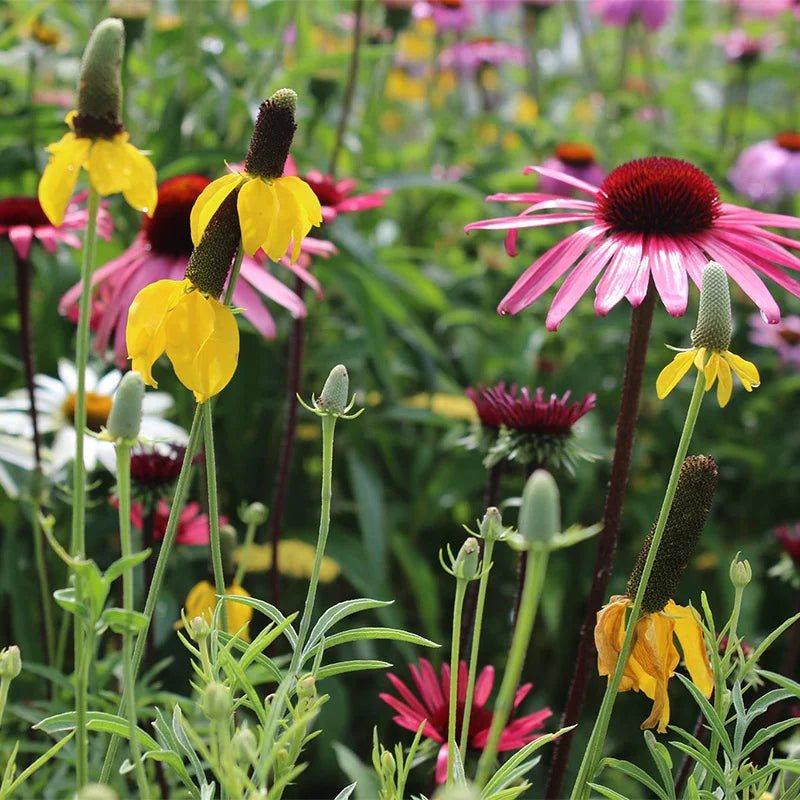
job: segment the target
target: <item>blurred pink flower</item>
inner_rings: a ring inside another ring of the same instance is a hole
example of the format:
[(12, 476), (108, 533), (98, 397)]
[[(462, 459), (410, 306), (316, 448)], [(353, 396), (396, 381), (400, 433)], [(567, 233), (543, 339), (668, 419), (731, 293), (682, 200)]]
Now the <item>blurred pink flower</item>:
[(614, 27), (624, 27), (633, 23), (635, 19), (640, 18), (644, 26), (651, 31), (657, 30), (664, 25), (668, 17), (677, 7), (677, 0), (592, 0), (590, 10), (601, 17), (604, 24)]
[[(207, 514), (201, 513), (199, 502), (188, 502), (179, 516), (177, 535), (176, 533), (175, 543), (196, 546), (200, 546), (209, 544), (209, 519)], [(170, 504), (164, 500), (160, 500), (156, 508), (153, 535), (156, 540), (162, 540), (165, 535), (170, 512)], [(131, 506), (131, 522), (136, 528), (141, 529), (143, 524), (143, 512), (141, 504), (134, 502)], [(221, 526), (228, 523), (228, 517), (220, 516), (219, 521)]]
[[(350, 213), (384, 206), (384, 199), (391, 193), (391, 189), (379, 189), (369, 193), (350, 196), (359, 183), (355, 180), (350, 178), (335, 179), (330, 175), (324, 174), (317, 170), (311, 170), (304, 175), (300, 176), (311, 187), (321, 204), (323, 220), (327, 224), (333, 221), (339, 213)], [(287, 159), (284, 171), (284, 175), (299, 175), (296, 163), (290, 154)]]
[(773, 349), (777, 352), (780, 364), (785, 366), (790, 365), (796, 370), (800, 370), (800, 316), (792, 315), (784, 317), (779, 323), (772, 325), (765, 323), (760, 314), (752, 314), (749, 319), (751, 329), (749, 337), (750, 341), (759, 346)]
[(416, 0), (412, 7), (412, 13), (415, 19), (432, 18), (439, 32), (449, 31), (462, 32), (475, 20), (474, 8), (472, 6), (476, 5), (475, 0)]
[(735, 6), (740, 13), (746, 16), (758, 18), (767, 18), (774, 17), (785, 11), (796, 9), (794, 0), (729, 0), (729, 3)]
[(784, 198), (791, 197), (800, 190), (800, 133), (784, 132), (772, 139), (760, 142), (745, 149), (740, 155), (728, 174), (728, 179), (733, 187), (752, 202), (773, 204)]
[(564, 173), (537, 166), (526, 167), (524, 174), (534, 172), (561, 180), (591, 197), (579, 200), (540, 192), (489, 195), (489, 201), (522, 202), (529, 206), (518, 215), (472, 222), (465, 229), (507, 230), (506, 251), (515, 256), (518, 230), (564, 223), (584, 223), (584, 227), (549, 249), (527, 268), (499, 304), (498, 312), (516, 314), (542, 296), (562, 275), (572, 270), (555, 295), (546, 320), (547, 329), (554, 331), (598, 276), (604, 272), (596, 288), (595, 312), (604, 317), (624, 296), (635, 307), (645, 299), (651, 277), (668, 312), (675, 317), (684, 314), (688, 300), (688, 276), (700, 287), (702, 271), (710, 258), (722, 264), (733, 281), (754, 301), (770, 324), (780, 321), (780, 309), (758, 273), (765, 275), (796, 296), (800, 296), (800, 283), (775, 265), (800, 270), (800, 259), (786, 248), (800, 248), (799, 242), (761, 228), (766, 226), (800, 229), (800, 218), (771, 214), (720, 201), (718, 189), (706, 174), (687, 162), (665, 157), (650, 157), (625, 163), (611, 172), (599, 187)]
[[(441, 682), (428, 659), (420, 659), (419, 668), (409, 665), (418, 696), (391, 672), (386, 675), (402, 699), (385, 692), (378, 696), (397, 712), (394, 721), (403, 728), (416, 732), (423, 720), (427, 720), (422, 735), (442, 744), (437, 757), (436, 780), (438, 784), (445, 783), (447, 770), (447, 734), (449, 714), (450, 668), (446, 663), (441, 666)], [(486, 706), (494, 683), (494, 668), (486, 665), (476, 679), (470, 719), (468, 741), (471, 748), (482, 749), (486, 746), (493, 715)], [(515, 750), (538, 737), (533, 732), (541, 729), (552, 713), (548, 707), (508, 722), (501, 735), (498, 747), (499, 751)], [(467, 662), (460, 661), (457, 691), (456, 729), (460, 732), (463, 718), (467, 685)], [(520, 705), (532, 688), (532, 683), (526, 683), (517, 690), (513, 704), (514, 710)]]
[(485, 65), (501, 65), (505, 63), (511, 63), (523, 65), (527, 62), (527, 54), (524, 48), (517, 45), (487, 37), (482, 37), (458, 42), (443, 49), (438, 58), (439, 66), (443, 69), (453, 69), (462, 74), (466, 73), (470, 74), (474, 73), (481, 67)]
[(775, 534), (786, 552), (796, 564), (800, 564), (800, 521), (793, 524), (784, 523), (775, 528)]
[[(113, 333), (114, 339), (115, 361), (120, 368), (128, 364), (125, 334), (129, 307), (137, 293), (148, 284), (163, 279), (182, 280), (193, 247), (190, 232), (190, 211), (198, 195), (211, 182), (203, 176), (189, 174), (173, 177), (160, 185), (158, 203), (153, 218), (143, 217), (142, 227), (130, 247), (122, 254), (98, 269), (92, 277), (92, 286), (99, 289), (98, 299), (102, 306), (96, 331), (95, 350), (104, 355)], [(245, 309), (243, 314), (265, 338), (274, 338), (276, 330), (275, 322), (259, 295), (266, 297), (287, 309), (295, 317), (306, 316), (305, 304), (292, 290), (270, 272), (264, 264), (266, 257), (259, 252), (254, 259), (244, 255), (233, 298), (234, 305)], [(302, 247), (303, 253), (295, 264), (285, 257), (280, 262), (320, 294), (320, 283), (308, 272), (309, 254), (327, 256), (336, 251), (332, 243), (305, 237)], [(60, 299), (59, 312), (68, 317), (79, 299), (81, 287), (79, 282)]]
[[(44, 213), (37, 197), (12, 197), (0, 199), (0, 237), (7, 237), (21, 260), (27, 260), (33, 240), (38, 240), (48, 252), (54, 253), (59, 242), (79, 249), (82, 245), (82, 240), (73, 232), (85, 229), (88, 216), (86, 208), (81, 205), (88, 195), (84, 192), (73, 199), (68, 205), (62, 225), (58, 227), (52, 225)], [(98, 212), (97, 223), (97, 234), (106, 240), (110, 239), (113, 228), (113, 222), (103, 202)]]
[(736, 62), (746, 66), (752, 65), (763, 55), (773, 50), (781, 41), (780, 35), (776, 33), (769, 33), (759, 37), (751, 36), (742, 29), (737, 28), (726, 34), (719, 34), (714, 37), (715, 43), (722, 47), (728, 60), (732, 62)]
[[(565, 173), (582, 181), (592, 184), (599, 185), (605, 177), (605, 172), (596, 162), (596, 157), (594, 149), (588, 145), (568, 142), (557, 145), (553, 155), (544, 161), (542, 166), (549, 170)], [(576, 188), (548, 175), (542, 174), (539, 178), (539, 188), (542, 193), (570, 196), (574, 196), (577, 192)]]

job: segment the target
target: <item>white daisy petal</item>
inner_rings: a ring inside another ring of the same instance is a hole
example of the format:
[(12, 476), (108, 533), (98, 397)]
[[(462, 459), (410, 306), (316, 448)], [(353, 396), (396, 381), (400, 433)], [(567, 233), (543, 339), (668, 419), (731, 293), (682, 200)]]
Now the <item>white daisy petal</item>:
[(165, 392), (160, 392), (146, 392), (143, 401), (142, 409), (145, 415), (151, 414), (156, 415), (160, 415), (172, 409), (174, 405), (174, 400), (171, 395)]
[(188, 434), (183, 428), (169, 421), (157, 417), (149, 416), (143, 416), (140, 432), (140, 436), (144, 439), (172, 442), (179, 445), (186, 445), (188, 442)]
[[(74, 364), (64, 357), (58, 361), (58, 373), (62, 383), (67, 388), (67, 393), (71, 393), (77, 391), (77, 372)], [(88, 379), (86, 389), (90, 391), (88, 384)]]
[(74, 428), (70, 427), (65, 427), (58, 431), (52, 446), (52, 469), (55, 473), (59, 471), (74, 459), (75, 454), (76, 436)]
[[(113, 395), (121, 379), (121, 371), (114, 369), (105, 375), (96, 383), (96, 387), (93, 391), (100, 395), (111, 396)], [(87, 384), (88, 382), (88, 369), (87, 371)], [(87, 385), (87, 391), (89, 390)]]
[(96, 457), (100, 464), (113, 474), (116, 475), (116, 449), (112, 442), (104, 442), (92, 440)]

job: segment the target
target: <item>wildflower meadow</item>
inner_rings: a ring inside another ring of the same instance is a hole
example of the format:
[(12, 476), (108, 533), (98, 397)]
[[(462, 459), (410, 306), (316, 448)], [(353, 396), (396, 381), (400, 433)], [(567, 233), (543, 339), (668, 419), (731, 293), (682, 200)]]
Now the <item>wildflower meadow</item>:
[(0, 799), (75, 800), (524, 800), (800, 800), (800, 5), (788, 0), (0, 0)]

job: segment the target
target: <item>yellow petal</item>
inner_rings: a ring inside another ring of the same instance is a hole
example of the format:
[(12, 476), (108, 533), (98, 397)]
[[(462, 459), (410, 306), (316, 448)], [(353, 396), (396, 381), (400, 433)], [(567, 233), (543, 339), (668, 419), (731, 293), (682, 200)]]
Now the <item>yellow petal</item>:
[(190, 221), (192, 241), (195, 246), (199, 244), (202, 234), (211, 218), (223, 201), (238, 184), (246, 179), (238, 173), (234, 173), (219, 178), (207, 186), (200, 194), (195, 202), (190, 215)]
[[(611, 676), (615, 670), (621, 648), (626, 612), (629, 602), (626, 597), (616, 596), (598, 612), (596, 626), (594, 632), (595, 643), (598, 654), (598, 673), (602, 676)], [(629, 683), (625, 687), (621, 684), (620, 691), (625, 691), (631, 687)]]
[(674, 357), (673, 361), (664, 368), (659, 375), (656, 383), (657, 395), (659, 399), (664, 399), (675, 387), (689, 370), (696, 355), (696, 351), (680, 352)]
[(713, 386), (715, 381), (717, 378), (719, 370), (720, 357), (719, 353), (713, 352), (703, 370), (705, 381), (705, 392), (709, 391)]
[(300, 253), (302, 241), (313, 226), (318, 226), (322, 223), (321, 207), (318, 199), (309, 185), (301, 179), (295, 176), (287, 176), (278, 180), (291, 191), (301, 213), (296, 220), (293, 229), (293, 243), (291, 259), (292, 263), (296, 260)]
[(260, 247), (267, 242), (271, 226), (277, 215), (277, 199), (273, 187), (257, 177), (248, 181), (242, 186), (237, 199), (238, 214), (244, 250), (247, 255), (253, 256)]
[(660, 614), (650, 614), (641, 619), (637, 624), (632, 652), (640, 663), (644, 672), (653, 679), (654, 685), (642, 686), (642, 690), (654, 701), (650, 716), (640, 725), (643, 729), (656, 727), (659, 733), (666, 732), (670, 711), (667, 687), (669, 678), (680, 658), (673, 643), (673, 621)]
[(239, 343), (239, 333), (235, 318), (229, 309), (214, 299), (204, 297), (200, 291), (194, 291), (185, 296), (175, 307), (166, 320), (166, 352), (180, 381), (194, 393), (197, 402), (203, 402), (223, 389), (235, 373), (238, 359)]
[(694, 362), (696, 367), (699, 371), (703, 371), (705, 367), (706, 363), (705, 357), (706, 355), (706, 347), (701, 347), (695, 351), (695, 355)]
[(721, 408), (726, 406), (730, 399), (732, 392), (732, 377), (730, 367), (727, 360), (719, 359), (719, 383), (717, 392), (718, 396), (718, 403)]
[(153, 378), (151, 373), (152, 365), (164, 351), (166, 346), (165, 320), (171, 311), (184, 295), (187, 288), (191, 286), (190, 281), (161, 280), (144, 287), (135, 297), (130, 307), (126, 330), (126, 341), (129, 358), (133, 360), (132, 369), (139, 372), (146, 384), (157, 388), (157, 383)]
[(740, 380), (747, 391), (752, 391), (752, 388), (760, 385), (760, 377), (756, 365), (733, 353), (726, 351), (722, 356), (730, 365), (734, 372)]
[(127, 186), (131, 178), (131, 165), (127, 157), (125, 146), (127, 139), (127, 134), (122, 134), (112, 140), (98, 138), (93, 143), (87, 161), (87, 167), (90, 177), (91, 183), (100, 195), (105, 196), (121, 192), (123, 187)]
[(677, 605), (674, 601), (670, 600), (663, 612), (674, 618), (674, 629), (681, 646), (686, 666), (694, 683), (703, 693), (707, 699), (711, 695), (714, 685), (714, 678), (704, 641), (702, 629), (694, 617), (690, 608)]
[[(185, 617), (190, 621), (196, 617), (203, 617), (210, 623), (218, 601), (215, 588), (209, 581), (205, 580), (195, 585), (190, 591), (185, 603)], [(240, 636), (246, 641), (250, 641), (247, 627), (252, 617), (252, 608), (243, 604), (230, 600), (226, 600), (226, 609), (228, 620), (228, 632), (233, 634), (241, 631)], [(250, 597), (249, 593), (237, 584), (231, 584), (225, 589), (226, 594), (244, 597)], [(183, 627), (183, 620), (174, 623), (175, 630)]]
[(123, 186), (122, 193), (127, 203), (133, 208), (143, 212), (152, 217), (156, 207), (158, 198), (156, 171), (148, 157), (132, 145), (125, 143), (123, 151), (130, 169), (128, 176), (127, 185)]
[(66, 133), (60, 141), (49, 146), (50, 158), (39, 183), (38, 198), (44, 212), (53, 225), (60, 226), (63, 222), (65, 211), (77, 181), (80, 169), (84, 162), (92, 142), (87, 138), (78, 138), (72, 133)]
[[(253, 610), (250, 606), (231, 600), (226, 600), (226, 609), (228, 621), (228, 632), (233, 634), (238, 633), (243, 640), (249, 642), (250, 639), (248, 631), (248, 627), (253, 615)], [(244, 588), (239, 585), (234, 583), (226, 588), (226, 594), (249, 598), (251, 596)]]
[(293, 231), (299, 220), (304, 220), (304, 211), (300, 208), (294, 195), (288, 187), (283, 183), (283, 179), (277, 179), (273, 184), (278, 204), (278, 213), (270, 229), (270, 233), (267, 241), (263, 248), (267, 254), (273, 261), (277, 261), (285, 255), (290, 242), (293, 236)]

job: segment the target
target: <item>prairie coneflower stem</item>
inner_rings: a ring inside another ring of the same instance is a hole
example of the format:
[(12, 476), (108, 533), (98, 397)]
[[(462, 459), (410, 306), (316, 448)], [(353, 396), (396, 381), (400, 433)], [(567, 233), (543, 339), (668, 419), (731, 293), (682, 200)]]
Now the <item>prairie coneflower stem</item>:
[(455, 752), (459, 748), (456, 735), (459, 664), (461, 632), (461, 620), (466, 589), (468, 584), (467, 580), (457, 580), (453, 611), (452, 637), (450, 667), (450, 676), (448, 718), (448, 749), (447, 772), (447, 785), (452, 784), (455, 758)]
[[(212, 563), (216, 593), (222, 597), (226, 594), (220, 538), (217, 482), (215, 452), (213, 433), (213, 420), (212, 403), (207, 401), (202, 404), (204, 421), (203, 434), (206, 468), (211, 559)], [(220, 609), (220, 626), (223, 631), (228, 631), (227, 602), (221, 602)]]
[[(603, 528), (599, 534), (593, 581), (588, 598), (573, 674), (560, 727), (566, 727), (576, 724), (581, 715), (595, 656), (594, 631), (596, 616), (604, 602), (613, 566), (623, 504), (625, 499), (632, 455), (645, 363), (656, 299), (656, 292), (652, 280), (642, 305), (633, 309), (626, 362), (616, 427), (615, 444), (603, 516)], [(545, 796), (549, 800), (556, 800), (562, 796), (562, 788), (573, 738), (571, 732), (558, 738), (555, 745)]]
[[(138, 721), (132, 660), (133, 650), (133, 634), (131, 628), (126, 628), (122, 634), (123, 644), (123, 658), (122, 662), (124, 694), (126, 698), (126, 713), (129, 729), (129, 744), (134, 773), (140, 797), (145, 798), (150, 793), (137, 736)], [(118, 440), (116, 444), (117, 458), (117, 487), (121, 557), (126, 558), (132, 554), (131, 537), (131, 493), (130, 460), (131, 445), (124, 440)], [(132, 567), (127, 567), (123, 573), (123, 609), (127, 612), (134, 612), (134, 576)]]
[(622, 645), (614, 672), (608, 682), (602, 703), (570, 796), (570, 800), (587, 800), (590, 792), (589, 784), (593, 778), (599, 762), (609, 723), (618, 691), (630, 653), (636, 624), (640, 616), (642, 604), (658, 550), (674, 499), (682, 465), (686, 456), (702, 401), (705, 387), (704, 372), (698, 371), (694, 389), (689, 406), (656, 526), (630, 613)]
[[(190, 481), (191, 467), (202, 437), (202, 427), (203, 405), (197, 404), (187, 444), (182, 467), (175, 489), (166, 529), (148, 590), (143, 613), (147, 621), (145, 626), (137, 635), (133, 653), (131, 670), (134, 683), (138, 675), (147, 641), (148, 631), (152, 624), (155, 608), (164, 579), (166, 568), (177, 533), (180, 515), (182, 511)], [(108, 783), (119, 746), (119, 737), (112, 735), (103, 765), (100, 779), (100, 783)], [(124, 713), (127, 699), (124, 693), (118, 713), (121, 717)]]
[(44, 537), (41, 526), (41, 516), (43, 512), (43, 506), (39, 497), (34, 497), (32, 503), (32, 523), (34, 538), (34, 547), (36, 567), (39, 580), (45, 637), (46, 661), (50, 667), (55, 666), (56, 651), (55, 634), (51, 605), (52, 595), (50, 588), (48, 571), (44, 546)]
[(531, 550), (526, 569), (519, 616), (515, 628), (508, 660), (493, 712), (492, 722), (488, 738), (480, 758), (475, 779), (476, 784), (480, 789), (485, 785), (493, 769), (500, 738), (508, 720), (513, 707), (514, 696), (517, 689), (544, 585), (549, 557), (549, 551), (543, 550)]
[[(155, 525), (156, 505), (155, 503), (145, 510), (142, 519), (142, 547), (151, 551), (144, 563), (144, 585), (145, 589), (151, 585), (153, 576), (155, 543)], [(147, 633), (145, 658), (144, 662), (146, 667), (152, 667), (155, 663), (155, 643), (154, 628), (150, 626)]]

